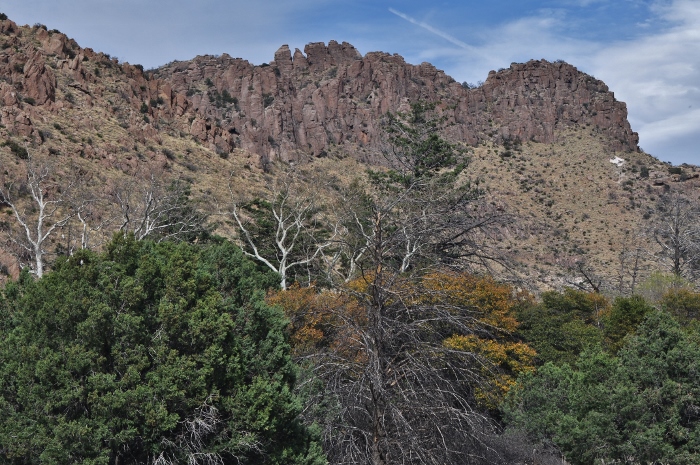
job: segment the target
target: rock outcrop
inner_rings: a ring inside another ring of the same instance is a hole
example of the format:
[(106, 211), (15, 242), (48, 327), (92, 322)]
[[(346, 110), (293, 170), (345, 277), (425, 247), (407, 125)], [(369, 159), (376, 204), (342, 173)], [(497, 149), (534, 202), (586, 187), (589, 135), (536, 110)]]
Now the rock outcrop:
[[(200, 56), (190, 61), (172, 63), (155, 71), (154, 76), (172, 84), (173, 91), (189, 95), (197, 112), (235, 137), (213, 142), (231, 142), (264, 158), (277, 157), (286, 160), (322, 155), (330, 145), (350, 145), (373, 151), (380, 143), (380, 122), (383, 114), (407, 109), (409, 103), (421, 100), (440, 103), (438, 108), (453, 124), (448, 132), (451, 138), (473, 144), (486, 140), (518, 139), (553, 143), (557, 128), (578, 125), (591, 126), (607, 136), (611, 150), (620, 151), (638, 150), (638, 136), (630, 128), (625, 104), (616, 100), (605, 84), (565, 63), (552, 63), (542, 60), (512, 65), (507, 69), (491, 72), (483, 86), (467, 89), (430, 64), (409, 65), (401, 56), (375, 52), (362, 56), (351, 44), (332, 41), (327, 46), (322, 43), (307, 44), (303, 53), (297, 48), (293, 54), (286, 44), (275, 53), (272, 63), (255, 66), (244, 60), (227, 56)], [(204, 140), (206, 132), (198, 121), (193, 133)]]
[(32, 120), (38, 108), (54, 113), (72, 107), (76, 91), (84, 96), (81, 105), (108, 105), (122, 127), (127, 127), (137, 140), (157, 139), (159, 124), (191, 136), (222, 155), (238, 147), (258, 156), (261, 163), (276, 159), (288, 161), (323, 156), (334, 146), (364, 161), (373, 162), (381, 142), (381, 122), (386, 113), (407, 110), (414, 101), (433, 102), (449, 123), (445, 136), (468, 144), (515, 139), (549, 143), (555, 141), (557, 129), (573, 126), (589, 126), (601, 134), (612, 151), (638, 151), (638, 137), (629, 126), (625, 104), (616, 100), (605, 84), (567, 64), (533, 61), (490, 73), (482, 86), (471, 88), (460, 84), (430, 64), (410, 65), (400, 56), (374, 51), (363, 56), (347, 42), (312, 43), (293, 52), (286, 44), (279, 48), (271, 62), (257, 66), (229, 55), (197, 57), (190, 61), (174, 62), (150, 72), (86, 48), (57, 31), (48, 31), (45, 26), (21, 27), (8, 20), (0, 21), (0, 76), (1, 123), (24, 137), (33, 134)]

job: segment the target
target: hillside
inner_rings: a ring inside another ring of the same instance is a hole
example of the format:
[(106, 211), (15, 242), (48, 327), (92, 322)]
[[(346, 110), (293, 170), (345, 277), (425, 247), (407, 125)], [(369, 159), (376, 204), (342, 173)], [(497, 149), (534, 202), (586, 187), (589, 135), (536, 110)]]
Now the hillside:
[[(270, 62), (259, 65), (228, 56), (202, 56), (147, 71), (80, 45), (60, 32), (41, 25), (20, 26), (9, 20), (0, 21), (0, 142), (0, 172), (4, 183), (21, 183), (24, 168), (17, 148), (27, 147), (34, 158), (52, 162), (54, 186), (59, 186), (80, 171), (82, 190), (114, 196), (122, 185), (137, 174), (184, 180), (200, 208), (207, 211), (221, 234), (231, 234), (225, 214), (231, 183), (239, 192), (260, 190), (274, 177), (280, 163), (300, 162), (318, 177), (346, 182), (363, 175), (367, 164), (381, 164), (382, 120), (387, 112), (405, 111), (415, 101), (433, 102), (447, 123), (444, 136), (467, 146), (473, 162), (468, 173), (486, 189), (492, 204), (514, 216), (514, 220), (502, 235), (502, 249), (518, 263), (515, 274), (539, 288), (558, 287), (580, 280), (574, 269), (581, 262), (613, 284), (620, 256), (649, 221), (654, 221), (658, 195), (668, 189), (698, 189), (698, 167), (686, 166), (679, 172), (638, 149), (638, 138), (628, 123), (626, 108), (602, 82), (563, 62), (532, 61), (491, 72), (480, 86), (462, 85), (428, 63), (410, 65), (399, 56), (374, 51), (363, 56), (348, 43), (308, 44), (303, 52), (282, 45)], [(53, 239), (49, 252), (71, 249), (70, 239), (80, 225), (67, 223)], [(7, 272), (16, 273), (17, 264), (10, 254), (13, 245), (8, 241), (0, 261)], [(98, 233), (104, 236), (119, 226), (116, 219)], [(12, 219), (9, 215), (1, 224), (7, 230)]]

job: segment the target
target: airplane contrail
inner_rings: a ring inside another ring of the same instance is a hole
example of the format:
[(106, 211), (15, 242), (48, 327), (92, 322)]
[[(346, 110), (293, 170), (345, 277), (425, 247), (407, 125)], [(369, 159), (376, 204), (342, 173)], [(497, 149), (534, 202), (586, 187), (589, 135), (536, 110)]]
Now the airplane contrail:
[(409, 22), (425, 29), (462, 48), (472, 51), (474, 51), (473, 47), (459, 40), (448, 34), (433, 27), (426, 23), (417, 20), (407, 15), (392, 8), (388, 8), (390, 12)]

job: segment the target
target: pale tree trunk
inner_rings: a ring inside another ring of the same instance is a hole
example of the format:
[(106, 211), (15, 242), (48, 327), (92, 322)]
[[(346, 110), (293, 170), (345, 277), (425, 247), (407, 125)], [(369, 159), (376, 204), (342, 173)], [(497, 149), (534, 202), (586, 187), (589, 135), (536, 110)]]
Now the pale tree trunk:
[[(26, 168), (27, 187), (31, 198), (30, 206), (18, 199), (12, 194), (13, 188), (12, 184), (0, 186), (0, 201), (10, 207), (22, 233), (9, 238), (15, 243), (31, 255), (34, 263), (34, 273), (38, 277), (42, 277), (44, 272), (46, 252), (44, 248), (46, 242), (55, 231), (67, 224), (75, 213), (69, 208), (66, 212), (67, 204), (65, 200), (58, 192), (57, 186), (50, 182), (50, 176), (55, 173), (47, 166), (37, 166), (31, 158), (27, 161)], [(49, 226), (48, 222), (52, 220), (57, 216), (60, 218)], [(67, 189), (71, 186), (61, 186)]]
[(338, 228), (330, 228), (334, 231), (329, 238), (322, 238), (317, 236), (321, 220), (315, 192), (307, 192), (294, 172), (287, 173), (287, 177), (278, 182), (263, 199), (269, 207), (264, 213), (269, 216), (274, 228), (272, 240), (275, 253), (266, 257), (260, 250), (262, 238), (255, 235), (253, 231), (255, 222), (250, 213), (242, 207), (237, 195), (229, 183), (232, 205), (230, 214), (234, 219), (238, 234), (238, 244), (245, 255), (261, 263), (280, 276), (280, 287), (285, 291), (289, 285), (290, 271), (295, 267), (308, 265), (318, 257), (333, 243)]

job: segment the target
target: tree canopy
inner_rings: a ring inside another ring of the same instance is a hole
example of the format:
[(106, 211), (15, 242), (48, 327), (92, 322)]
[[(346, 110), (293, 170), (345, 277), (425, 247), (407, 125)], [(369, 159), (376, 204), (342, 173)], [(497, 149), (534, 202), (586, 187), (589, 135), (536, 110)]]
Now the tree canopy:
[(517, 388), (510, 391), (508, 400), (504, 406), (506, 417), (512, 427), (525, 429), (533, 439), (556, 444), (573, 464), (592, 464), (599, 460), (616, 460), (622, 463), (650, 463), (693, 464), (700, 460), (700, 371), (698, 367), (700, 348), (667, 312), (654, 311), (649, 313), (634, 335), (627, 339), (616, 357), (593, 348), (581, 354), (574, 366), (548, 363), (535, 373), (526, 373)]
[(53, 271), (36, 282), (26, 275), (5, 287), (0, 302), (0, 456), (4, 463), (140, 464), (145, 463), (284, 463), (323, 464), (319, 445), (297, 418), (302, 404), (293, 392), (296, 375), (285, 333), (287, 321), (278, 310), (264, 303), (264, 289), (277, 283), (275, 274), (262, 273), (232, 244), (220, 241), (206, 246), (138, 241), (118, 234), (103, 255), (84, 250), (58, 262)]

